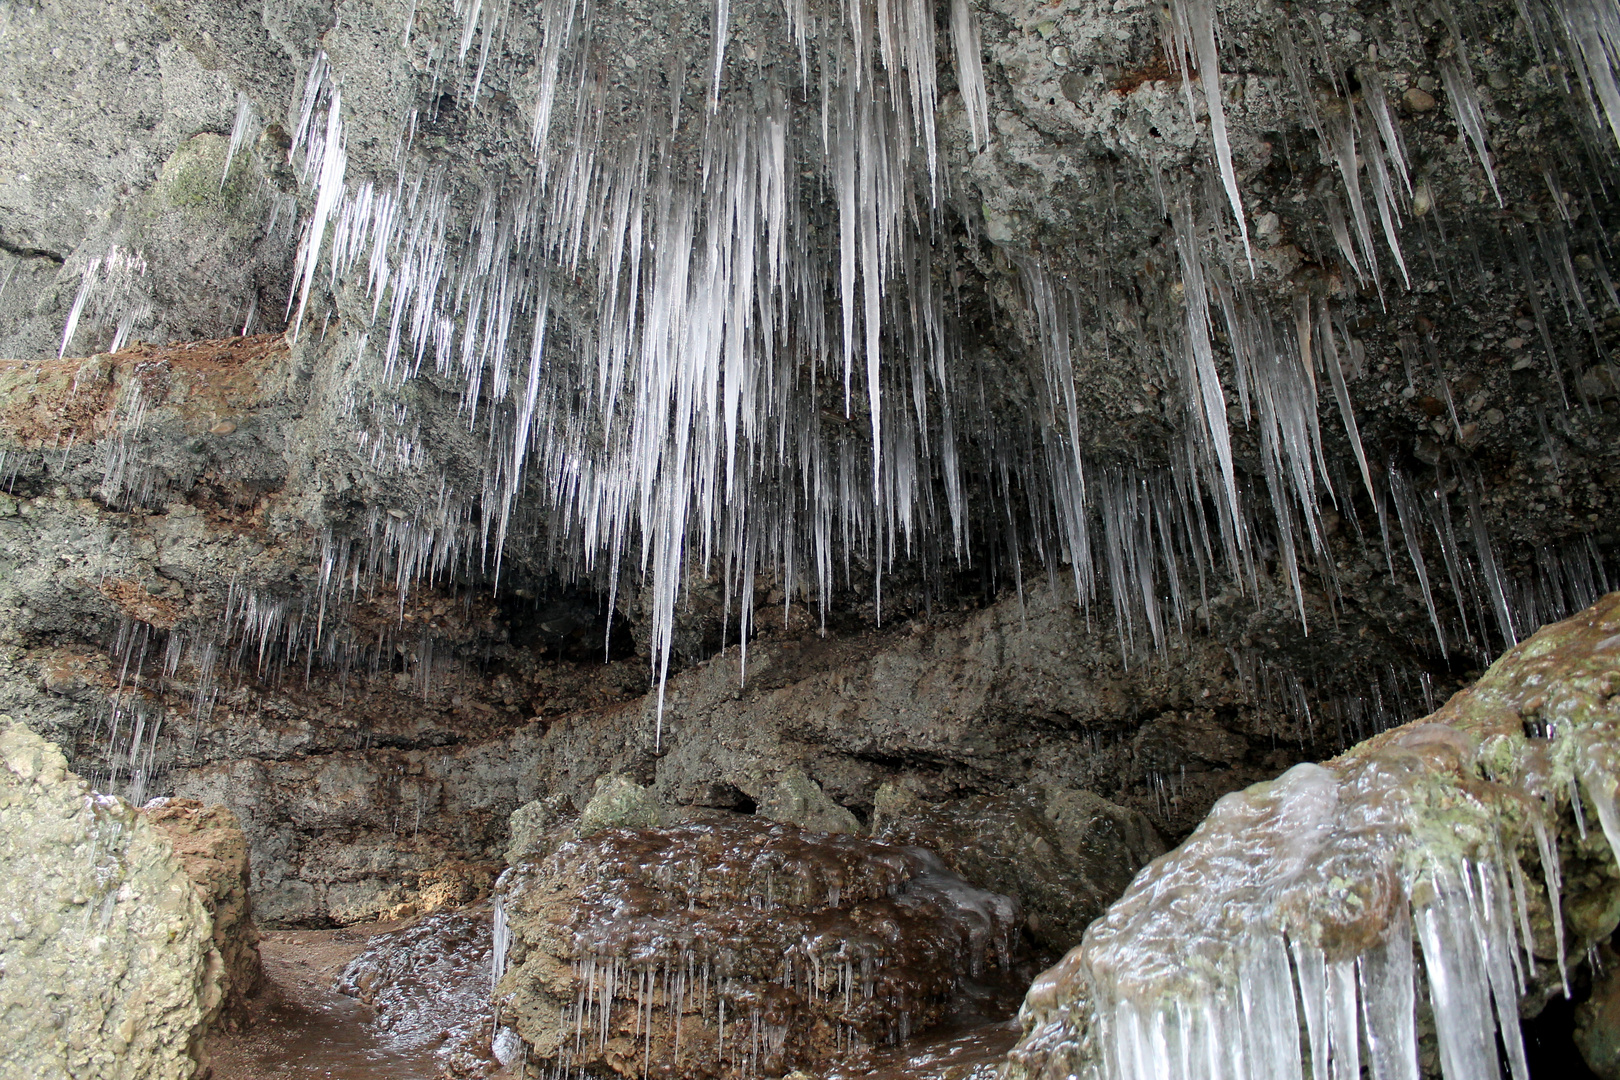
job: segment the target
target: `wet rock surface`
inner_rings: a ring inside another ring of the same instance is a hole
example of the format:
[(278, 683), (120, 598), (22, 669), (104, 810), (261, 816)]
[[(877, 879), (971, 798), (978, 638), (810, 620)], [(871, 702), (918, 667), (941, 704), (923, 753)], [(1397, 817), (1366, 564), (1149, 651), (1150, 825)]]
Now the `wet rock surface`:
[[(1564, 19), (1582, 3), (1037, 3), (1021, 0), (805, 8), (749, 1), (595, 4), (590, 26), (559, 38), (545, 10), (433, 0), (168, 0), (130, 11), (46, 3), (0, 8), (0, 150), (0, 354), (0, 574), (0, 704), (60, 744), (91, 785), (134, 801), (172, 794), (230, 806), (250, 840), (254, 910), (266, 926), (332, 926), (476, 901), (508, 859), (548, 848), (545, 799), (585, 808), (604, 777), (625, 777), (672, 821), (718, 809), (851, 833), (893, 827), (932, 844), (972, 884), (1024, 897), (1043, 945), (1063, 948), (1152, 847), (1117, 835), (1091, 852), (1048, 793), (1089, 792), (1182, 839), (1222, 796), (1427, 713), (1506, 645), (1614, 587), (1620, 428), (1611, 133), (1592, 109), (1613, 41), (1590, 76)], [(659, 208), (694, 205), (711, 192), (722, 264), (759, 270), (707, 309), (678, 295), (662, 311), (738, 312), (740, 352), (710, 355), (687, 339), (653, 375), (610, 360), (660, 278), (615, 277), (683, 234)], [(679, 400), (721, 403), (623, 451), (629, 416), (596, 407), (619, 385), (662, 401), (662, 371), (712, 371)], [(172, 344), (283, 326), (295, 254), (336, 166), (345, 240), (313, 241), (309, 302), (292, 334)], [(1606, 920), (1602, 841), (1565, 851), (1571, 933), (1598, 934)], [(880, 32), (861, 93), (847, 83), (848, 11), (914, 20)], [(416, 192), (391, 246), (369, 251), (361, 193)], [(723, 174), (769, 199), (709, 184), (711, 161), (778, 145), (779, 185), (740, 165)], [(689, 484), (659, 462), (664, 435), (702, 428), (708, 456)], [(648, 209), (615, 256), (603, 207)], [(547, 171), (588, 179), (571, 201), (523, 185)], [(542, 154), (532, 124), (553, 90), (557, 117)], [(885, 818), (885, 789), (916, 801)], [(667, 657), (668, 693), (646, 694)]]
[(372, 936), (363, 951), (345, 966), (335, 988), (373, 1008), (375, 1017), (367, 1024), (383, 1047), (403, 1053), (430, 1052), (445, 1077), (482, 1078), (500, 1067), (490, 1050), (495, 1032), (491, 1007), (491, 913), (487, 904), (477, 910), (447, 911), (426, 916), (410, 926)]
[[(1612, 594), (1585, 612), (1541, 631), (1503, 656), (1481, 679), (1423, 722), (1388, 731), (1322, 766), (1301, 764), (1270, 782), (1227, 796), (1183, 845), (1152, 863), (1062, 962), (1035, 980), (1021, 1013), (1025, 1036), (1011, 1054), (1013, 1077), (1057, 1077), (1094, 1070), (1104, 1077), (1198, 1076), (1210, 1057), (1232, 1075), (1255, 1075), (1248, 1063), (1278, 1054), (1294, 1070), (1305, 1030), (1314, 1075), (1356, 1060), (1363, 1025), (1375, 1067), (1457, 1075), (1496, 1068), (1499, 1049), (1520, 1076), (1528, 1070), (1517, 1017), (1538, 1012), (1553, 993), (1570, 993), (1570, 971), (1620, 923), (1620, 843), (1616, 759), (1620, 727), (1613, 690), (1620, 675), (1620, 594)], [(1418, 1001), (1426, 996), (1431, 1020), (1418, 1026)], [(1304, 1013), (1295, 1012), (1295, 979)]]
[(0, 1013), (5, 1029), (4, 1072), (8, 1076), (89, 1080), (182, 1080), (197, 1072), (196, 1046), (225, 998), (225, 964), (216, 948), (207, 911), (167, 837), (126, 802), (98, 794), (71, 772), (59, 750), (10, 717), (0, 717), (0, 909), (8, 923), (0, 954)]
[(501, 1017), (529, 1046), (530, 1060), (603, 1074), (694, 1076), (769, 1075), (837, 1060), (857, 1049), (901, 1041), (951, 1016), (977, 982), (1014, 978), (1021, 948), (1017, 907), (1007, 898), (970, 888), (928, 853), (722, 813), (701, 823), (642, 830), (613, 829), (563, 843), (542, 861), (517, 865), (505, 874), (498, 897), (496, 998)]
[(891, 785), (877, 792), (872, 836), (887, 843), (922, 846), (940, 854), (954, 872), (984, 887), (1016, 897), (1026, 915), (1027, 931), (1045, 949), (1060, 953), (1078, 944), (1085, 927), (1124, 891), (1138, 870), (1166, 850), (1161, 837), (1144, 815), (1115, 805), (1089, 792), (1057, 787), (998, 796), (985, 796), (933, 805)]

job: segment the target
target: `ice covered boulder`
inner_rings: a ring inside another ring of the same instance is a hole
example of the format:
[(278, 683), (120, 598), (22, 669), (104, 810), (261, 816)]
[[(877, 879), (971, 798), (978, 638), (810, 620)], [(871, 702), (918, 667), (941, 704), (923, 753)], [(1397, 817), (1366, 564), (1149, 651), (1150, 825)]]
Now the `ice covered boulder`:
[(1008, 970), (1018, 945), (1020, 913), (1011, 899), (969, 887), (926, 851), (813, 832), (751, 816), (717, 814), (709, 821), (658, 828), (615, 828), (564, 842), (543, 859), (512, 867), (497, 892), (495, 997), (501, 1020), (527, 1043), (530, 1062), (551, 1070), (680, 1077), (772, 1076), (820, 1063), (857, 1046), (898, 1041), (949, 1016), (967, 982)]
[[(1425, 720), (1380, 734), (1325, 765), (1298, 765), (1277, 779), (1224, 797), (1186, 843), (1148, 866), (1077, 947), (1033, 984), (1022, 1011), (1024, 1037), (1012, 1054), (1011, 1078), (1084, 1077), (1100, 1080), (1288, 1080), (1315, 1077), (1415, 1080), (1431, 1049), (1446, 1080), (1484, 1080), (1501, 1075), (1497, 1049), (1515, 1080), (1528, 1076), (1518, 1017), (1568, 985), (1568, 969), (1620, 921), (1620, 816), (1615, 805), (1620, 748), (1620, 593), (1568, 620), (1545, 628), (1500, 658), (1479, 681)], [(1432, 1016), (1433, 1042), (1420, 1037), (1419, 1013)]]

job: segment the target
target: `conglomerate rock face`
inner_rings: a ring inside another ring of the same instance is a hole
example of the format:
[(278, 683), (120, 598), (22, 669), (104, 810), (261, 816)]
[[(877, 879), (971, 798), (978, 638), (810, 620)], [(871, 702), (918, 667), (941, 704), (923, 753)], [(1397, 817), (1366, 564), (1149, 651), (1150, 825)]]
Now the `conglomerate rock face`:
[[(1620, 758), (1620, 593), (1572, 618), (1540, 630), (1426, 720), (1385, 732), (1324, 765), (1299, 764), (1277, 779), (1225, 796), (1185, 844), (1150, 865), (1062, 962), (1035, 980), (1023, 1009), (1024, 1038), (1012, 1054), (1014, 1077), (1298, 1077), (1307, 1044), (1313, 1076), (1357, 1074), (1363, 1057), (1374, 1076), (1417, 1076), (1421, 1061), (1450, 1077), (1499, 1075), (1499, 1052), (1517, 1079), (1529, 1075), (1518, 1016), (1537, 1013), (1552, 994), (1571, 991), (1571, 969), (1620, 925)], [(1586, 1036), (1587, 1052), (1599, 1068), (1613, 1068), (1603, 1041)], [(1586, 1009), (1591, 1016), (1608, 1007), (1601, 993)], [(1420, 1007), (1433, 1019), (1419, 1029)]]
[(951, 1015), (969, 981), (1007, 978), (1018, 956), (1020, 914), (1013, 900), (967, 886), (929, 853), (730, 814), (712, 814), (701, 823), (652, 829), (615, 828), (564, 842), (542, 861), (516, 865), (503, 876), (497, 902), (495, 998), (501, 1019), (528, 1044), (531, 1061), (598, 1074), (681, 1076), (777, 1075), (868, 1046), (901, 1040)]
[(70, 772), (61, 753), (18, 721), (0, 717), (0, 907), (7, 924), (0, 954), (0, 1015), (6, 1035), (0, 1070), (6, 1077), (87, 1080), (185, 1080), (198, 1069), (192, 1050), (225, 998), (225, 963), (215, 946), (210, 917), (164, 832), (122, 800), (97, 794)]
[[(213, 944), (224, 963), (223, 982), (226, 996), (221, 1005), (224, 1019), (229, 1023), (261, 985), (263, 974), (258, 948), (259, 934), (252, 919), (249, 846), (231, 810), (221, 805), (205, 807), (194, 800), (168, 798), (154, 800), (139, 809), (140, 817), (166, 835), (185, 872), (193, 882), (211, 923)], [(212, 1027), (218, 1017), (207, 1018)]]

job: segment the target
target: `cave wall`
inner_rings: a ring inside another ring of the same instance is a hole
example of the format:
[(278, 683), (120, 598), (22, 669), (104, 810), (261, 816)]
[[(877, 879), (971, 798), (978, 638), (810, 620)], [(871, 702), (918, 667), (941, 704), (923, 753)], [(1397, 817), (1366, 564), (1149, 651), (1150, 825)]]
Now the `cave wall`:
[[(459, 237), (491, 191), (504, 208), (538, 164), (530, 139), (545, 38), (536, 20), (474, 26), (466, 63), (454, 56), (463, 28), (451, 4), (268, 2), (163, 2), (144, 7), (0, 6), (0, 72), (10, 100), (0, 179), (0, 473), (0, 704), (66, 748), (91, 780), (134, 797), (180, 793), (230, 804), (253, 841), (255, 906), (268, 922), (352, 921), (407, 902), (445, 868), (476, 882), (498, 862), (510, 810), (541, 793), (584, 799), (598, 775), (627, 772), (672, 805), (763, 806), (790, 765), (865, 822), (884, 783), (939, 802), (1065, 784), (1141, 809), (1171, 838), (1186, 833), (1217, 796), (1427, 711), (1505, 645), (1613, 587), (1620, 388), (1609, 360), (1620, 318), (1610, 277), (1612, 138), (1587, 107), (1549, 7), (1217, 4), (1219, 96), (1252, 262), (1231, 211), (1202, 77), (1183, 84), (1158, 4), (969, 4), (987, 106), (977, 120), (947, 7), (936, 12), (938, 207), (908, 238), (931, 255), (925, 278), (951, 297), (943, 378), (921, 381), (916, 500), (877, 508), (869, 538), (839, 545), (824, 594), (793, 559), (810, 520), (778, 517), (770, 496), (803, 480), (790, 469), (737, 502), (763, 509), (753, 558), (691, 558), (672, 582), (648, 571), (640, 526), (611, 559), (558, 504), (554, 475), (507, 470), (521, 403), (429, 364), (403, 378), (385, 358), (386, 316), (362, 269), (312, 272), (309, 302), (291, 306), (301, 233), (319, 202), (301, 115), (337, 87), (351, 182), (437, 177)], [(601, 6), (594, 31), (605, 146), (631, 143), (649, 86), (684, 92), (690, 123), (670, 138), (670, 161), (699, 161), (712, 82), (712, 5)], [(716, 116), (787, 115), (814, 130), (813, 93), (782, 106), (766, 90), (797, 85), (798, 50), (776, 4), (733, 4)], [(553, 305), (556, 378), (584, 385), (603, 279), (574, 266)], [(1398, 128), (1410, 186), (1393, 180), (1401, 268), (1374, 205), (1375, 85)], [(863, 490), (869, 408), (828, 373), (813, 431), (848, 451)], [(1274, 452), (1257, 395), (1307, 383), (1317, 435)], [(1210, 361), (1225, 417), (1210, 413), (1187, 314), (1195, 270), (1211, 283)], [(1246, 546), (1223, 555), (1216, 420), (1228, 428)], [(1053, 486), (1071, 465), (1085, 481), (1096, 562), (1085, 564)], [(536, 438), (589, 459), (601, 417), (587, 413)], [(68, 345), (62, 333), (85, 282), (105, 284), (113, 245), (146, 268), (91, 292)], [(1311, 494), (1267, 468), (1314, 460)], [(1333, 150), (1352, 117), (1361, 125), (1347, 170)], [(1055, 362), (1061, 344), (1076, 405), (1070, 421)], [(1474, 102), (1488, 138), (1488, 160), (1466, 129)], [(951, 467), (967, 507), (953, 536)]]

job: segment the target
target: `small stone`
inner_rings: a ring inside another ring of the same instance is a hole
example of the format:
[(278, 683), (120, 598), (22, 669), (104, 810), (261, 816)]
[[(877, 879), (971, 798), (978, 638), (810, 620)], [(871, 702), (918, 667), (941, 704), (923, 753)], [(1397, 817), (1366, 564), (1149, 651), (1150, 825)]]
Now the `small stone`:
[(234, 421), (226, 420), (215, 424), (210, 429), (210, 433), (216, 435), (227, 435), (237, 431), (237, 426)]
[(1413, 194), (1413, 215), (1420, 217), (1424, 216), (1432, 209), (1433, 203), (1432, 193), (1426, 181), (1418, 183)]
[(1411, 87), (1403, 94), (1402, 101), (1410, 111), (1420, 113), (1432, 110), (1436, 104), (1435, 98), (1425, 91), (1416, 87)]
[(839, 805), (826, 795), (822, 787), (799, 766), (793, 765), (777, 778), (774, 788), (767, 790), (760, 800), (758, 814), (772, 820), (791, 823), (810, 830), (828, 833), (857, 833), (861, 831), (861, 824), (851, 811)]
[(649, 791), (622, 774), (610, 774), (597, 779), (592, 797), (584, 809), (576, 826), (576, 834), (581, 837), (587, 837), (608, 828), (620, 827), (639, 828), (657, 827), (663, 820), (662, 809)]
[(1281, 228), (1280, 218), (1278, 214), (1268, 211), (1258, 216), (1255, 220), (1255, 232), (1257, 237), (1269, 244), (1279, 236)]
[(1050, 56), (1052, 61), (1056, 66), (1063, 67), (1068, 65), (1070, 58), (1070, 52), (1065, 46), (1059, 46), (1052, 49)]

